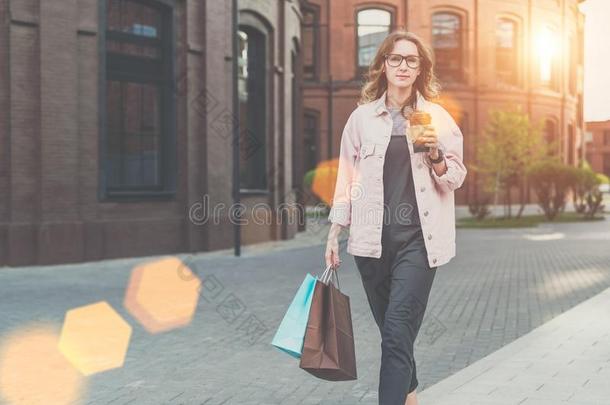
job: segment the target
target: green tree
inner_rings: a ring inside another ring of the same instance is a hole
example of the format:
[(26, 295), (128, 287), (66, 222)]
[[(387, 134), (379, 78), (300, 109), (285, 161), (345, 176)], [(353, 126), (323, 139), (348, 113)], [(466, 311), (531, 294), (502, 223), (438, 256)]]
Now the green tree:
[(515, 187), (519, 188), (520, 208), (516, 216), (521, 217), (526, 201), (525, 189), (527, 182), (527, 173), (532, 165), (541, 161), (551, 159), (548, 155), (548, 146), (543, 143), (541, 137), (541, 123), (533, 124), (526, 113), (522, 112), (520, 106), (514, 106), (501, 110), (491, 110), (483, 141), (477, 147), (477, 162), (471, 167), (476, 171), (483, 174), (483, 183), (484, 191), (493, 195), (493, 204), (497, 206), (499, 196), (504, 194), (505, 211), (507, 216), (511, 218), (511, 190)]

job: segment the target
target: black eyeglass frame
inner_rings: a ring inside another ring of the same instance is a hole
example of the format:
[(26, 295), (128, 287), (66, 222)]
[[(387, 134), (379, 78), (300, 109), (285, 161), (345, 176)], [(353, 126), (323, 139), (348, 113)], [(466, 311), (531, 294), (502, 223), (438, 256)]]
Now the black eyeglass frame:
[[(423, 59), (423, 57), (422, 56), (414, 55), (410, 55), (404, 56), (399, 54), (387, 53), (389, 54), (384, 54), (384, 59), (388, 64), (389, 66), (394, 67), (399, 67), (404, 59), (407, 65), (407, 66), (413, 69), (414, 69), (418, 68), (421, 64), (421, 59)], [(394, 55), (397, 56), (401, 58), (399, 63), (396, 65), (391, 64), (389, 61), (389, 57)], [(409, 62), (407, 58), (416, 58), (417, 60), (417, 65), (415, 66), (410, 65)]]

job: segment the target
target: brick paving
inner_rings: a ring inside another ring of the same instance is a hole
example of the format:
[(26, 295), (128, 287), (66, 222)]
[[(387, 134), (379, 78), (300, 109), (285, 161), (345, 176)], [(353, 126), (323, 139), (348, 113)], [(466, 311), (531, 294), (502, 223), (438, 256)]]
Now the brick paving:
[[(318, 380), (298, 368), (298, 363), (269, 344), (289, 302), (307, 272), (321, 272), (323, 260), (323, 244), (308, 246), (301, 236), (295, 243), (277, 247), (245, 249), (242, 257), (236, 258), (225, 252), (190, 256), (180, 255), (208, 285), (215, 285), (214, 294), (204, 291), (200, 297), (195, 318), (187, 327), (156, 335), (149, 335), (123, 307), (123, 299), (131, 268), (151, 258), (135, 258), (71, 265), (21, 268), (0, 268), (0, 336), (27, 324), (46, 321), (55, 324), (59, 333), (65, 312), (72, 308), (105, 299), (134, 328), (124, 366), (89, 377), (82, 404), (336, 404), (376, 404), (380, 348), (380, 336), (370, 312), (352, 256), (344, 252), (340, 278), (342, 290), (350, 295), (359, 375), (358, 381), (334, 383)], [(536, 228), (492, 230), (460, 229), (457, 236), (458, 254), (450, 263), (439, 268), (431, 293), (428, 309), (416, 345), (419, 392), (467, 367), (610, 286), (610, 228), (607, 216), (605, 221), (564, 224), (545, 224)], [(221, 308), (226, 299), (241, 304), (239, 316), (231, 317)], [(266, 329), (260, 336), (245, 329), (247, 320), (259, 320)], [(325, 232), (321, 229), (308, 242), (323, 241)]]
[(608, 404), (610, 400), (610, 347), (607, 343), (610, 339), (610, 292), (609, 288), (546, 323), (500, 349), (420, 393), (419, 399), (422, 404), (447, 405), (459, 404), (480, 405), (550, 405), (563, 404), (596, 405)]

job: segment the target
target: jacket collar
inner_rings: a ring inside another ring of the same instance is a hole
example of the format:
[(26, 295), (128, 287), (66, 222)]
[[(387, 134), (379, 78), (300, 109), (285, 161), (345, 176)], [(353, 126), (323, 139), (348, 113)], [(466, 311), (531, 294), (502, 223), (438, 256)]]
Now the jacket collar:
[[(373, 110), (376, 115), (380, 115), (385, 112), (389, 112), (386, 106), (387, 89), (379, 98), (373, 101)], [(425, 108), (427, 101), (419, 91), (420, 90), (416, 90), (417, 104), (417, 108), (421, 110)]]

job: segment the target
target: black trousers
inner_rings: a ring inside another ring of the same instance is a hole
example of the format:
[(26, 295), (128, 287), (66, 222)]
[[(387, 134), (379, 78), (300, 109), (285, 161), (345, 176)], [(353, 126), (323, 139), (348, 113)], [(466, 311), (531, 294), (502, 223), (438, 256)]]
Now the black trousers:
[(418, 385), (414, 352), (414, 343), (421, 325), (437, 267), (429, 267), (422, 229), (415, 228), (407, 237), (399, 238), (382, 235), (382, 255), (379, 259), (370, 257), (354, 256), (374, 319), (378, 326), (381, 334), (381, 349), (382, 353), (379, 386), (379, 405), (404, 405), (408, 393), (412, 392)]

